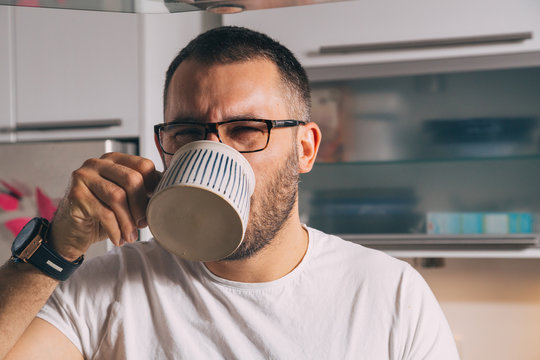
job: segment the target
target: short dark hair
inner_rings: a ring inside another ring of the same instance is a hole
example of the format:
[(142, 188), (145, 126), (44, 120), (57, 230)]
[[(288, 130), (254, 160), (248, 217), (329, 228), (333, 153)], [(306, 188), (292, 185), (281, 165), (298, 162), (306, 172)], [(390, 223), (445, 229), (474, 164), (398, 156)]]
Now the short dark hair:
[(277, 66), (282, 82), (296, 100), (289, 104), (294, 115), (300, 120), (309, 121), (311, 100), (309, 82), (305, 71), (292, 52), (278, 42), (263, 34), (246, 28), (233, 26), (221, 26), (201, 34), (191, 41), (186, 47), (182, 49), (172, 62), (167, 70), (164, 91), (164, 110), (166, 110), (168, 90), (173, 74), (181, 63), (187, 59), (193, 59), (203, 64), (227, 64), (237, 62), (241, 62), (263, 58), (272, 62)]

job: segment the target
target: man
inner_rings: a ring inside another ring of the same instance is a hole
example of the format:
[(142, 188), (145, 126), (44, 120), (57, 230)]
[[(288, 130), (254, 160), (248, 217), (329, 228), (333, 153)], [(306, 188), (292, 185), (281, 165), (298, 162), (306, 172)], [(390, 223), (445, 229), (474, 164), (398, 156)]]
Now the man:
[[(310, 172), (322, 137), (317, 125), (309, 121), (309, 87), (304, 70), (289, 51), (264, 35), (240, 28), (223, 27), (202, 34), (181, 51), (168, 70), (164, 96), (165, 124), (176, 124), (184, 122), (219, 123), (217, 132), (206, 133), (206, 140), (224, 141), (218, 130), (224, 122), (241, 119), (294, 120), (306, 121), (295, 128), (269, 128), (267, 146), (243, 154), (254, 170), (256, 183), (244, 244), (236, 253), (220, 261), (203, 263), (186, 261), (167, 252), (155, 241), (135, 243), (137, 229), (146, 226), (145, 213), (148, 198), (159, 178), (152, 163), (140, 157), (114, 153), (88, 161), (74, 173), (70, 187), (56, 214), (47, 237), (49, 245), (67, 261), (76, 262), (92, 243), (110, 238), (119, 248), (82, 266), (69, 280), (57, 287), (58, 282), (28, 264), (9, 262), (1, 272), (2, 299), (0, 311), (1, 356), (14, 346), (8, 358), (54, 358), (201, 359), (212, 358), (273, 359), (456, 359), (457, 352), (447, 323), (434, 297), (421, 277), (406, 264), (383, 254), (303, 226), (299, 220), (297, 194), (299, 173)], [(175, 149), (165, 148), (159, 130), (156, 143), (166, 167)]]

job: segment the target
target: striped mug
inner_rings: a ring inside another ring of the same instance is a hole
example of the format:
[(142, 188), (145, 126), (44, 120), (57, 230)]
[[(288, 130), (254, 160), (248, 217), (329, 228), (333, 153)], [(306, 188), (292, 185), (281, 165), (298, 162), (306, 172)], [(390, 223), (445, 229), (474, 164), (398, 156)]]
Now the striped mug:
[(188, 260), (205, 261), (213, 261), (222, 259), (232, 254), (242, 243), (248, 221), (251, 197), (255, 186), (255, 177), (252, 169), (245, 157), (230, 146), (214, 141), (201, 140), (190, 143), (180, 148), (174, 155), (147, 207), (147, 219), (152, 235), (165, 249)]

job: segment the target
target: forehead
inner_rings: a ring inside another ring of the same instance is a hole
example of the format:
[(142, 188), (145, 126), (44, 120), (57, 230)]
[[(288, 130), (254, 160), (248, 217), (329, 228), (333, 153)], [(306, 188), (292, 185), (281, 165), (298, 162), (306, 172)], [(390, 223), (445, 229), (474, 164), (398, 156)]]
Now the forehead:
[(206, 65), (190, 59), (181, 63), (175, 72), (169, 85), (165, 115), (165, 121), (169, 122), (179, 118), (189, 117), (203, 121), (221, 121), (237, 117), (252, 117), (272, 119), (283, 119), (287, 114), (284, 93), (277, 66), (270, 61), (262, 59), (226, 64), (218, 64)]

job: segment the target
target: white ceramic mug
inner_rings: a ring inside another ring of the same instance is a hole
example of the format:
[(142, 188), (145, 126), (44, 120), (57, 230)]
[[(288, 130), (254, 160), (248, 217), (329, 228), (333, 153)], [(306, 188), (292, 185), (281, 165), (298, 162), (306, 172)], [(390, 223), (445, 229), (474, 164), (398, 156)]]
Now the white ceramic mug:
[(255, 186), (255, 177), (252, 169), (245, 157), (230, 146), (214, 141), (201, 140), (190, 143), (179, 149), (174, 155), (147, 207), (147, 219), (150, 230), (157, 241), (169, 251), (186, 259), (200, 261), (213, 261), (225, 258), (233, 253), (242, 242), (248, 221), (251, 197)]

